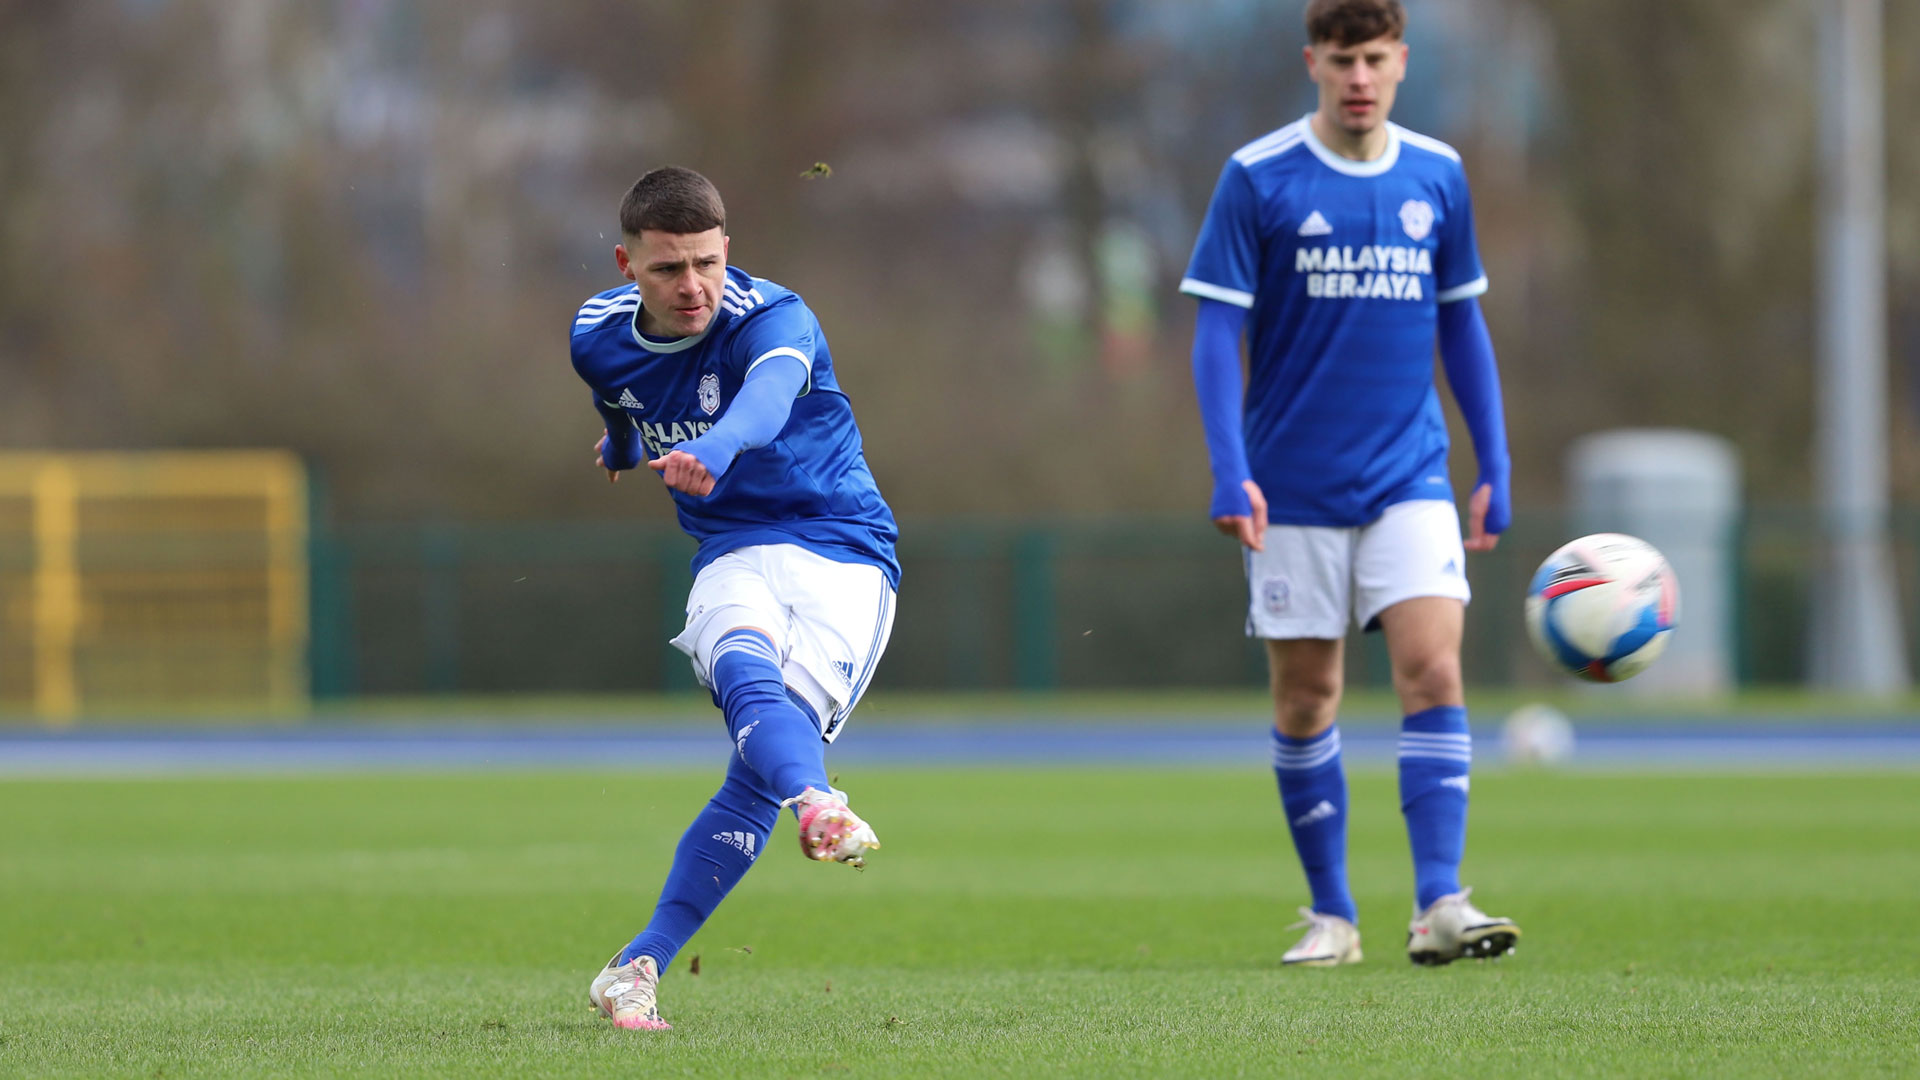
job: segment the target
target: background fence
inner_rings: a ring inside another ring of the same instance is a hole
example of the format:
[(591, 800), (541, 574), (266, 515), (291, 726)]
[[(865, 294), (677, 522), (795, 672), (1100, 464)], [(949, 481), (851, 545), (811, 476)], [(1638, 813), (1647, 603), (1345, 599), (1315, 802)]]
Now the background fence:
[[(686, 662), (665, 643), (683, 624), (691, 543), (671, 529), (599, 524), (347, 527), (318, 534), (314, 542), (314, 689), (320, 695), (519, 692), (584, 693), (691, 688)], [(1264, 658), (1242, 634), (1245, 587), (1234, 546), (1190, 517), (1070, 521), (903, 520), (901, 612), (878, 684), (891, 690), (1083, 689), (1254, 684), (1264, 680)], [(1730, 539), (1736, 674), (1742, 685), (1793, 684), (1804, 679), (1809, 603), (1817, 552), (1816, 518), (1808, 507), (1770, 507), (1747, 511)], [(1571, 535), (1567, 513), (1521, 513), (1495, 553), (1469, 557), (1475, 596), (1463, 658), (1474, 685), (1543, 684), (1555, 679), (1531, 654), (1521, 618), (1525, 585), (1538, 561)], [(1902, 602), (1910, 643), (1919, 642), (1920, 508), (1906, 507), (1895, 522)], [(1379, 635), (1365, 635), (1349, 650), (1350, 677), (1356, 685), (1387, 686), (1388, 668)]]
[[(60, 719), (90, 712), (229, 706), (293, 710), (313, 697), (527, 693), (565, 695), (690, 690), (688, 664), (665, 643), (683, 626), (692, 543), (670, 526), (646, 523), (332, 525), (311, 510), (299, 460), (275, 452), (133, 455), (0, 455), (0, 710)], [(1265, 678), (1262, 650), (1242, 635), (1245, 587), (1235, 547), (1196, 516), (1063, 519), (908, 518), (903, 521), (901, 613), (879, 682), (888, 689), (942, 691), (1252, 686)], [(1789, 685), (1804, 681), (1819, 531), (1810, 507), (1750, 507), (1727, 536), (1734, 676), (1744, 686)], [(1522, 512), (1496, 552), (1469, 558), (1475, 597), (1462, 659), (1474, 686), (1547, 684), (1555, 679), (1526, 644), (1521, 598), (1537, 561), (1576, 531), (1570, 512)], [(1896, 512), (1897, 589), (1914, 667), (1920, 655), (1920, 506)], [(1379, 635), (1356, 635), (1347, 661), (1353, 686), (1388, 686), (1389, 668)]]

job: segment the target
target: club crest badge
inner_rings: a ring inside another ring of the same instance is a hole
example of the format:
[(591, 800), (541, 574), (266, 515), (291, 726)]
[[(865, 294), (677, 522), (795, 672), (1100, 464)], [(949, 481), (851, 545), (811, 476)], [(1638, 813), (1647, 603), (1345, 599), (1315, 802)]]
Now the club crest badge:
[(1429, 203), (1419, 200), (1407, 200), (1400, 209), (1399, 215), (1404, 231), (1414, 242), (1423, 240), (1430, 234), (1434, 220), (1434, 211)]
[(1277, 615), (1285, 613), (1290, 606), (1290, 583), (1285, 577), (1268, 578), (1262, 585), (1262, 595), (1265, 606), (1269, 613)]
[(702, 376), (698, 385), (698, 402), (705, 414), (712, 415), (717, 411), (720, 403), (720, 385), (717, 375), (709, 373)]

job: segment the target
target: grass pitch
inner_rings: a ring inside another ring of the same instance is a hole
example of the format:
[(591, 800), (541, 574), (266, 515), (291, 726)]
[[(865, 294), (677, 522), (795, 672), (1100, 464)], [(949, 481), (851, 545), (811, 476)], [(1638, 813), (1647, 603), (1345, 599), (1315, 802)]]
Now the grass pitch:
[(867, 770), (840, 778), (887, 843), (865, 874), (800, 859), (786, 817), (766, 858), (674, 965), (661, 994), (671, 1033), (624, 1033), (593, 1017), (583, 998), (590, 975), (644, 922), (678, 833), (719, 779), (714, 775), (487, 774), (140, 781), (19, 781), (0, 784), (0, 1075), (75, 1075), (1224, 1076), (1335, 1070), (1338, 1075), (1911, 1075), (1920, 1065), (1920, 906), (1920, 777), (1558, 774), (1484, 771), (1476, 777), (1467, 878), (1485, 909), (1517, 918), (1526, 932), (1516, 957), (1417, 969), (1402, 954), (1410, 875), (1390, 774), (1354, 776), (1352, 862), (1368, 961), (1328, 972), (1279, 968), (1303, 889), (1265, 770)]

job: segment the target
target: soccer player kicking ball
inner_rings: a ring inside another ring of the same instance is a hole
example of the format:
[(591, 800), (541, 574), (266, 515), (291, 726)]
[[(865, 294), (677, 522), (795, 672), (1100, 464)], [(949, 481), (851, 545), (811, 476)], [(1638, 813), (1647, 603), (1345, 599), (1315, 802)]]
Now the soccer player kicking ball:
[[(1250, 594), (1248, 633), (1266, 640), (1276, 715), (1272, 757), (1282, 803), (1312, 894), (1304, 939), (1283, 955), (1286, 963), (1328, 967), (1362, 959), (1356, 910), (1346, 879), (1347, 792), (1336, 725), (1347, 620), (1385, 633), (1404, 716), (1398, 752), (1401, 803), (1411, 844), (1417, 888), (1407, 953), (1419, 965), (1504, 954), (1521, 934), (1514, 922), (1479, 912), (1458, 880), (1467, 818), (1470, 746), (1459, 661), (1467, 589), (1463, 550), (1490, 551), (1509, 522), (1508, 458), (1495, 357), (1476, 297), (1488, 288), (1476, 248), (1469, 192), (1459, 156), (1451, 147), (1387, 122), (1408, 56), (1400, 0), (1313, 0), (1307, 7), (1307, 72), (1319, 87), (1316, 112), (1242, 147), (1226, 162), (1180, 291), (1199, 298), (1192, 362), (1215, 482), (1211, 510), (1216, 526), (1243, 543)], [(1436, 332), (1448, 381), (1468, 423), (1479, 465), (1464, 545), (1448, 482), (1448, 439), (1431, 371)], [(1243, 403), (1239, 350), (1244, 331), (1250, 358)]]
[(664, 1029), (656, 1001), (659, 976), (763, 851), (782, 807), (795, 810), (801, 847), (808, 858), (862, 866), (877, 837), (829, 783), (823, 756), (865, 690), (891, 633), (898, 574), (895, 522), (863, 457), (862, 440), (817, 318), (794, 292), (729, 266), (724, 207), (716, 187), (698, 173), (670, 166), (649, 172), (634, 184), (621, 203), (616, 263), (629, 284), (600, 293), (582, 306), (572, 326), (571, 357), (606, 425), (596, 461), (613, 480), (644, 462), (670, 489), (682, 528), (698, 542), (686, 628), (673, 640), (724, 714), (732, 745), (725, 781), (681, 839), (650, 923), (591, 982), (591, 1002), (621, 1028)]

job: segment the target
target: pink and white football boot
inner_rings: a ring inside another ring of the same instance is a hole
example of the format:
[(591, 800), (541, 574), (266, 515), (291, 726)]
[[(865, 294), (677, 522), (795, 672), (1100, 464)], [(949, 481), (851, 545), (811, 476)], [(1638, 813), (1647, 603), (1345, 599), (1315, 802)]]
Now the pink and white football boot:
[(797, 808), (799, 841), (803, 852), (810, 860), (843, 862), (859, 869), (864, 869), (864, 852), (881, 847), (873, 830), (848, 807), (845, 793), (830, 789), (826, 793), (808, 786), (801, 794), (782, 802), (782, 809), (792, 806)]
[(672, 1026), (660, 1017), (657, 1006), (658, 969), (653, 957), (641, 956), (624, 965), (619, 965), (617, 953), (590, 985), (590, 1000), (602, 1015), (611, 1019), (616, 1026), (632, 1030), (667, 1030)]

